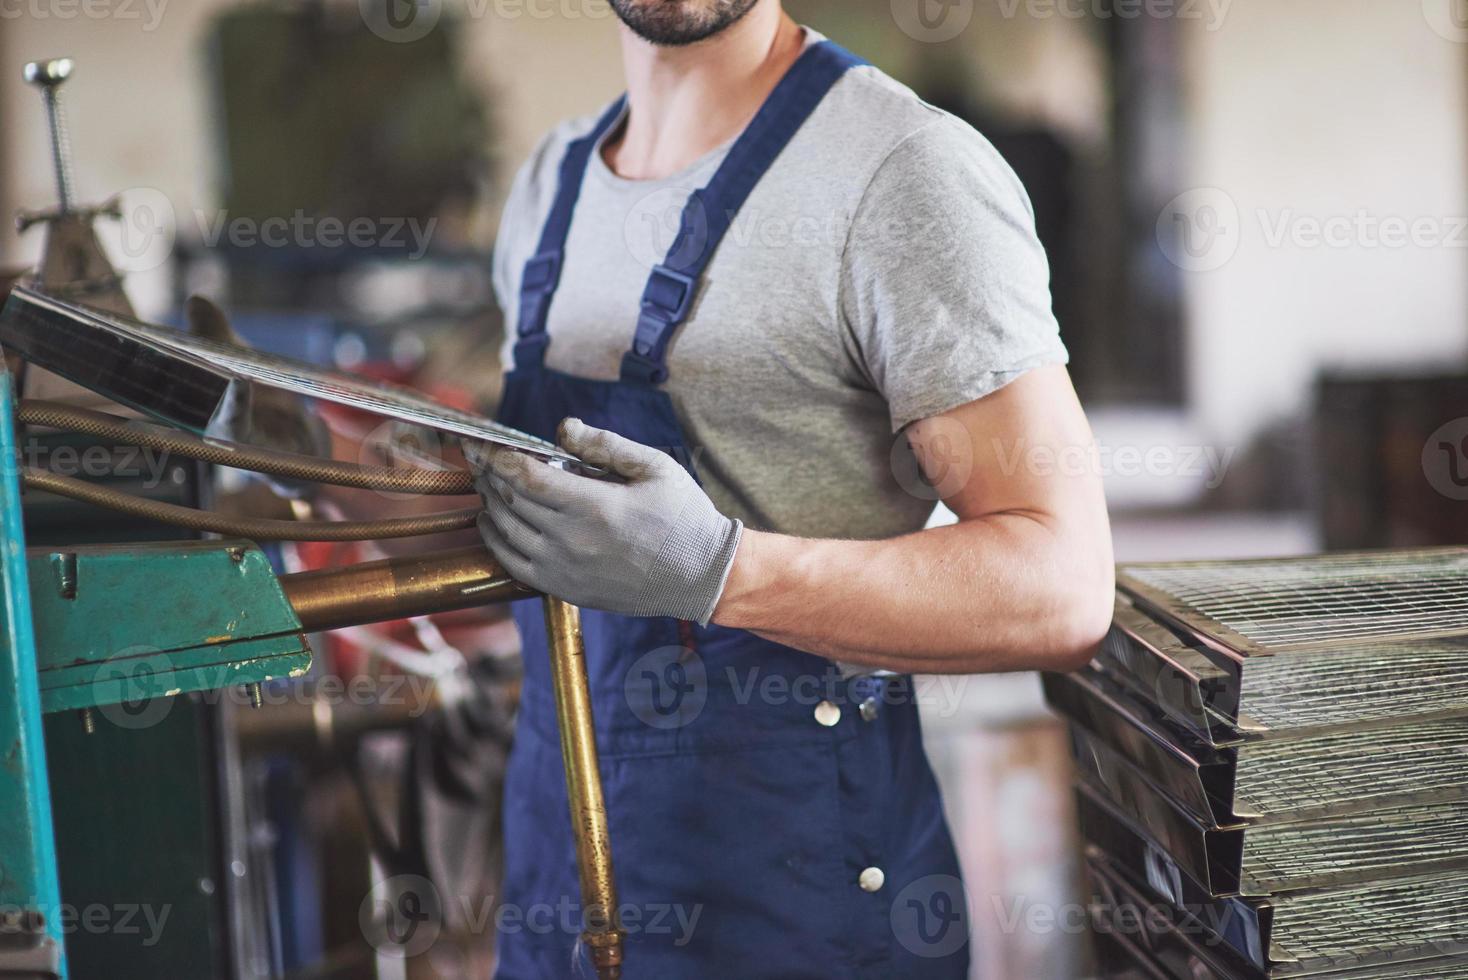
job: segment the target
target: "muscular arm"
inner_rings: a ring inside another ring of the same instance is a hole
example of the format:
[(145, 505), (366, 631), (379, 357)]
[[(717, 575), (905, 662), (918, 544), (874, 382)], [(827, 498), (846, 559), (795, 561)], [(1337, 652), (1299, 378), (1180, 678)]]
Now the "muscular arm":
[(813, 540), (753, 531), (745, 531), (712, 621), (841, 661), (904, 672), (973, 673), (1031, 669), (1071, 669), (1084, 665), (1105, 632), (1111, 614), (1113, 575), (1109, 528), (1090, 431), (1063, 366), (1033, 370), (989, 396), (910, 426), (906, 434), (929, 482), (959, 519), (958, 524), (879, 541)]

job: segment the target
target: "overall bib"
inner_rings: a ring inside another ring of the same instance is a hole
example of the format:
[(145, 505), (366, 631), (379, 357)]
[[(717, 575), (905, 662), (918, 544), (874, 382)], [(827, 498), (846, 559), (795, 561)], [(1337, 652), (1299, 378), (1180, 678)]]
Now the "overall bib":
[[(829, 661), (738, 630), (663, 618), (635, 618), (586, 609), (582, 620), (622, 920), (627, 933), (624, 974), (633, 980), (738, 977), (965, 977), (967, 965), (966, 923), (955, 855), (923, 745), (909, 677), (841, 677)], [(558, 193), (521, 286), (515, 366), (507, 379), (499, 420), (548, 440), (568, 415), (664, 451), (693, 467), (665, 382), (667, 342), (686, 316), (700, 277), (733, 217), (774, 160), (845, 70), (861, 62), (834, 44), (812, 45), (776, 88), (709, 183), (690, 197), (676, 242), (648, 281), (634, 337), (616, 382), (576, 377), (545, 367), (547, 312), (562, 271), (564, 248), (589, 156), (623, 112), (622, 99), (608, 110), (591, 133), (570, 145), (560, 168)], [(522, 701), (505, 787), (505, 870), (498, 930), (500, 979), (524, 980), (594, 975), (577, 939), (583, 923), (541, 604), (533, 600), (515, 604), (526, 664)]]

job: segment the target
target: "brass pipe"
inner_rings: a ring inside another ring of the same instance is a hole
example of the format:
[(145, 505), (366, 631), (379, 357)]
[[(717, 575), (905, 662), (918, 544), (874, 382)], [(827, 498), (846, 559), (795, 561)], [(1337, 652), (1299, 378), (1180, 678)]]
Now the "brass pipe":
[(532, 596), (537, 593), (508, 577), (482, 545), (416, 556), (398, 557), (348, 566), (282, 575), (279, 580), (305, 631), (316, 631), (464, 609)]
[[(619, 921), (607, 812), (603, 795), (579, 608), (547, 595), (543, 598), (552, 676), (584, 915), (583, 941), (590, 950), (599, 980), (620, 980), (625, 935)], [(474, 607), (534, 595), (534, 591), (510, 578), (481, 546), (427, 555), (396, 558), (350, 566), (280, 576), (281, 586), (305, 629), (310, 631)]]
[(547, 595), (543, 599), (554, 691), (584, 914), (582, 940), (590, 950), (599, 980), (617, 980), (621, 975), (624, 933), (619, 922), (607, 813), (602, 789), (579, 608)]

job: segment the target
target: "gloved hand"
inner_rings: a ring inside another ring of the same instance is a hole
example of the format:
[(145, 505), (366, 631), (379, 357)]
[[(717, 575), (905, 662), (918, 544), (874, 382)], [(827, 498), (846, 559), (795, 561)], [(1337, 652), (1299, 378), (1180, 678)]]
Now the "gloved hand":
[(464, 446), (486, 508), (478, 527), (488, 548), (515, 579), (576, 605), (636, 616), (668, 616), (707, 624), (721, 595), (742, 531), (742, 523), (722, 516), (689, 473), (667, 454), (571, 418), (560, 425), (559, 444), (585, 462), (614, 474), (614, 479), (599, 479), (561, 469), (518, 452), (490, 446)]

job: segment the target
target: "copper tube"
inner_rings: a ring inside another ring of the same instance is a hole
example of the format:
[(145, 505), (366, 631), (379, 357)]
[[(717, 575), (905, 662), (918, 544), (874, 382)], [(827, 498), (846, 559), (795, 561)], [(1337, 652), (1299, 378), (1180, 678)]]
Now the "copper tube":
[(584, 915), (584, 929), (581, 938), (590, 950), (599, 980), (617, 980), (621, 975), (624, 933), (620, 925), (608, 821), (601, 781), (579, 608), (547, 595), (543, 599), (554, 690)]
[(481, 545), (430, 554), (392, 558), (343, 567), (283, 575), (278, 580), (306, 631), (316, 631), (464, 609), (531, 596), (536, 592), (512, 580)]
[(375, 732), (410, 728), (419, 717), (438, 706), (438, 690), (436, 685), (424, 689), (405, 684), (403, 697), (375, 699), (369, 703), (360, 703), (352, 699), (330, 698), (319, 693), (314, 682), (308, 681), (290, 692), (266, 692), (261, 709), (234, 712), (234, 725), (243, 751), (252, 755), (290, 754), (313, 763), (329, 764), (354, 748), (364, 737)]
[(96, 484), (30, 467), (21, 467), (21, 482), (27, 489), (42, 490), (133, 516), (191, 529), (256, 540), (352, 541), (422, 536), (474, 527), (479, 511), (475, 509), (448, 511), (401, 518), (391, 518), (367, 521), (296, 521), (260, 518), (231, 518), (212, 512), (148, 499), (121, 492)]
[(473, 495), (472, 475), (467, 470), (448, 468), (442, 470), (369, 466), (278, 451), (221, 440), (207, 439), (142, 421), (125, 419), (88, 409), (40, 400), (21, 400), (16, 418), (22, 423), (78, 432), (145, 448), (170, 452), (200, 461), (289, 478), (349, 487), (432, 495)]

